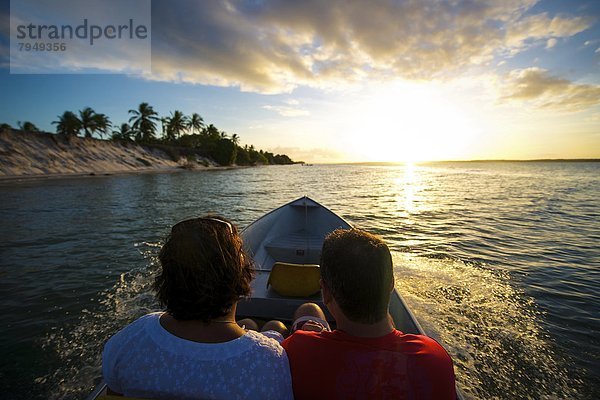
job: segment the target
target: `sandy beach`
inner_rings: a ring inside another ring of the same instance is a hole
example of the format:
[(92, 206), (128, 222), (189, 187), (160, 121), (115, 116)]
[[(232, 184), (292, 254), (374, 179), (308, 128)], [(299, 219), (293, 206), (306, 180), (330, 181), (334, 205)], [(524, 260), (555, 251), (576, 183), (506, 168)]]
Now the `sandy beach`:
[(47, 133), (27, 132), (5, 129), (0, 132), (0, 180), (86, 175), (101, 175), (119, 173), (158, 172), (176, 171), (186, 167), (202, 169), (222, 168), (211, 160), (198, 157), (197, 162), (190, 164), (184, 156), (175, 162), (164, 150), (144, 146), (134, 143), (126, 143), (100, 140), (91, 138), (69, 137)]

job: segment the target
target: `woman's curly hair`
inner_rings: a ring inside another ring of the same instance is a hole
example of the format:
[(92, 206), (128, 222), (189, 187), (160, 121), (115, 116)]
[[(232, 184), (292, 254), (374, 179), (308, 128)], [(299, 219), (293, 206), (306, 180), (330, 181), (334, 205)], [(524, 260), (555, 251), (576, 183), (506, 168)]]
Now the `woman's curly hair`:
[(159, 301), (174, 318), (180, 320), (200, 320), (207, 322), (226, 315), (240, 298), (250, 294), (251, 282), (254, 277), (254, 266), (252, 260), (245, 251), (237, 229), (232, 223), (223, 217), (209, 215), (204, 217), (182, 221), (174, 226), (159, 254), (161, 269), (159, 275), (155, 278), (154, 287)]

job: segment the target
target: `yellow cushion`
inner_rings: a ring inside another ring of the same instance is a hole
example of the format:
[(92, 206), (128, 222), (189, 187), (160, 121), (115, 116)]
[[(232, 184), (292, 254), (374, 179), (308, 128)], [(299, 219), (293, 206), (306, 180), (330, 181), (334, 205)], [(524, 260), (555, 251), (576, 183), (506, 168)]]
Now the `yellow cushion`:
[(276, 262), (271, 270), (268, 281), (267, 286), (271, 285), (275, 292), (282, 296), (289, 297), (308, 297), (314, 295), (320, 291), (320, 269), (319, 265), (311, 264), (297, 264)]

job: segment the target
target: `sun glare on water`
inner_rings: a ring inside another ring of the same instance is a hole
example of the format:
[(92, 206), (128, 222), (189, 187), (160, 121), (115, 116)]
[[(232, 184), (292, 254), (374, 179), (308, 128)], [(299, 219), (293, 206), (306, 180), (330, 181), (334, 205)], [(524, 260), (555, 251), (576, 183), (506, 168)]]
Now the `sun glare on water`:
[(418, 162), (423, 161), (460, 159), (465, 157), (470, 140), (477, 132), (474, 121), (456, 100), (456, 96), (450, 97), (442, 89), (429, 84), (400, 83), (380, 88), (366, 98), (359, 100), (359, 105), (353, 118), (357, 119), (352, 136), (351, 147), (357, 158), (367, 161)]

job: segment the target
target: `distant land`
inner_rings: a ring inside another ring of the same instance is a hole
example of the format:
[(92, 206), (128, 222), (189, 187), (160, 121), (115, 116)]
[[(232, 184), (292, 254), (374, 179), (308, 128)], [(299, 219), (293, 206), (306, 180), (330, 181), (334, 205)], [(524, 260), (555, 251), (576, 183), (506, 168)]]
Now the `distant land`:
[(166, 116), (160, 116), (149, 103), (143, 102), (134, 109), (129, 109), (129, 121), (115, 125), (106, 114), (100, 113), (87, 106), (77, 112), (66, 110), (52, 122), (56, 127), (56, 133), (43, 132), (31, 121), (18, 122), (19, 130), (6, 123), (0, 123), (0, 178), (73, 174), (103, 174), (121, 172), (165, 170), (177, 168), (195, 169), (200, 168), (251, 166), (295, 163), (286, 155), (256, 149), (253, 145), (240, 145), (240, 137), (236, 134), (229, 134), (211, 124), (205, 124), (204, 119), (197, 113), (187, 115), (177, 109)]
[(417, 165), (444, 164), (442, 163), (501, 163), (524, 162), (600, 162), (600, 158), (580, 158), (576, 159), (494, 159), (472, 160), (455, 160), (433, 161), (400, 162), (355, 162), (337, 163), (341, 165), (355, 165), (378, 166), (388, 166), (412, 164)]
[[(294, 164), (303, 162), (295, 162), (284, 155), (274, 155), (270, 153), (255, 150), (253, 146), (240, 147), (222, 134), (214, 135), (214, 139), (205, 133), (198, 135), (182, 135), (170, 142), (158, 141), (140, 142), (114, 135), (110, 141), (87, 136), (69, 135), (17, 129), (5, 125), (0, 128), (0, 179), (73, 175), (101, 175), (119, 173), (163, 171), (175, 171), (179, 169), (210, 169), (272, 164)], [(448, 163), (502, 163), (525, 162), (600, 162), (600, 159), (540, 159), (518, 160), (499, 159), (493, 160), (459, 160), (414, 162), (415, 165), (438, 165)], [(347, 162), (334, 164), (343, 165), (383, 166), (406, 165), (401, 162)], [(189, 143), (189, 139), (199, 138), (197, 144)]]
[(125, 172), (168, 170), (173, 170), (181, 165), (178, 161), (174, 161), (166, 152), (137, 144), (105, 141), (91, 138), (69, 137), (61, 135), (4, 129), (0, 133), (0, 177), (5, 178), (34, 176), (79, 175), (89, 175)]
[[(189, 169), (212, 169), (238, 167), (234, 164), (222, 165), (207, 155), (204, 150), (156, 143), (139, 143), (123, 140), (104, 140), (88, 137), (71, 136), (41, 132), (28, 132), (4, 127), (0, 132), (0, 179), (59, 176), (66, 175), (102, 175), (120, 173), (163, 171), (175, 171), (182, 168)], [(263, 165), (260, 161), (249, 165)]]

